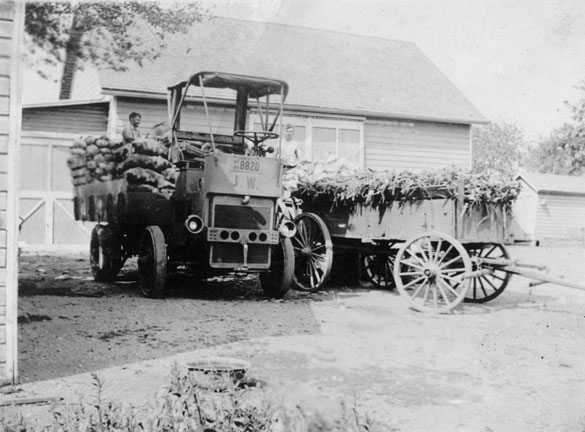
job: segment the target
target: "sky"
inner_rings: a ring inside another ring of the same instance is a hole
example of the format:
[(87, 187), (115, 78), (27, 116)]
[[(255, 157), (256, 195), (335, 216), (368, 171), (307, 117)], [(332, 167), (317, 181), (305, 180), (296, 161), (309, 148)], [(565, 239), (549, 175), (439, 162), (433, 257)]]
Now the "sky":
[(216, 16), (273, 22), (410, 42), (415, 43), (490, 121), (513, 123), (518, 126), (530, 141), (548, 136), (553, 129), (570, 120), (571, 114), (564, 101), (575, 103), (581, 98), (576, 86), (585, 81), (585, 1), (581, 0), (200, 0)]

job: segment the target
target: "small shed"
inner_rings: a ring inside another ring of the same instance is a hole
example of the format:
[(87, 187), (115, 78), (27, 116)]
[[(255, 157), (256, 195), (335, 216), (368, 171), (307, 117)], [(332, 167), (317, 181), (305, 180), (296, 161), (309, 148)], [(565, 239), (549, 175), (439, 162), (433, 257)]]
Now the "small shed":
[(529, 241), (537, 245), (544, 242), (557, 241), (585, 241), (585, 177), (535, 173), (524, 173), (517, 177), (523, 187), (513, 209), (516, 228), (515, 236), (517, 240)]

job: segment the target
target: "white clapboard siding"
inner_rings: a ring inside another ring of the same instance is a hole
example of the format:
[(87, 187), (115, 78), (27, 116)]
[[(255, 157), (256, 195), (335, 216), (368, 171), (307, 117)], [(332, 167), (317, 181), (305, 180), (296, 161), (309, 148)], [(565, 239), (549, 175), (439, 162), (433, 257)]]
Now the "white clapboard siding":
[[(139, 112), (142, 117), (142, 123), (140, 129), (143, 137), (155, 125), (168, 120), (168, 112), (167, 105), (165, 100), (145, 100), (120, 97), (117, 100), (117, 106), (116, 137), (121, 137), (122, 129), (130, 123), (128, 117), (131, 112)], [(209, 129), (204, 107), (199, 104), (186, 103), (182, 110), (181, 117), (181, 130), (208, 133)], [(232, 135), (233, 131), (235, 114), (234, 109), (221, 107), (210, 106), (208, 109), (213, 133)]]
[(469, 168), (471, 161), (470, 138), (470, 125), (446, 124), (414, 121), (410, 122), (386, 121), (366, 121), (364, 130), (365, 142), (365, 167), (380, 170), (417, 170), (434, 169), (453, 166), (463, 168)]
[(539, 201), (537, 205), (536, 240), (550, 239), (581, 240), (585, 238), (585, 196), (581, 195), (557, 194), (549, 194), (541, 192), (539, 195)]
[(100, 135), (106, 133), (107, 129), (109, 103), (97, 103), (80, 105), (60, 106), (37, 108), (25, 108), (23, 111), (23, 131), (44, 131), (58, 133), (73, 133), (84, 136), (91, 135)]

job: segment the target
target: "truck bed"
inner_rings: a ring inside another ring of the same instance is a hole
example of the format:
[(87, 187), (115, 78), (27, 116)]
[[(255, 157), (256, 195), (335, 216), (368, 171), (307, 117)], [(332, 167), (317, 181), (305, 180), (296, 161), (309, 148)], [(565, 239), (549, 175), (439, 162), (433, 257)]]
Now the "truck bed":
[(132, 191), (126, 179), (120, 179), (104, 182), (97, 182), (74, 187), (74, 211), (76, 220), (117, 224), (125, 224), (145, 226), (150, 225), (169, 225), (172, 221), (172, 215), (170, 199), (172, 195), (169, 193)]

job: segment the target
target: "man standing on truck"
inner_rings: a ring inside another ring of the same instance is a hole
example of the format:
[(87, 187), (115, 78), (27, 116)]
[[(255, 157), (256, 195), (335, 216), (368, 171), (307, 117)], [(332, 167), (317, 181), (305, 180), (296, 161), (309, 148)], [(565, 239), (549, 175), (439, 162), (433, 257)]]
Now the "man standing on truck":
[(141, 137), (140, 132), (138, 129), (139, 125), (141, 124), (142, 118), (141, 114), (137, 112), (131, 112), (129, 115), (129, 120), (130, 124), (123, 128), (122, 134), (123, 140), (125, 144), (130, 143)]

